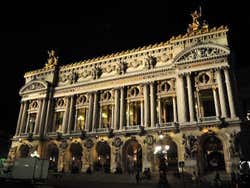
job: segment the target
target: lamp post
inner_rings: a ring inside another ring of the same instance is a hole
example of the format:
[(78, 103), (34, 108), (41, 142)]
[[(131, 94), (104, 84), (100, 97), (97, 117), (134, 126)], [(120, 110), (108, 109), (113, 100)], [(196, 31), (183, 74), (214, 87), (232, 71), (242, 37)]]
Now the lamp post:
[(37, 168), (36, 166), (37, 164), (37, 160), (40, 156), (37, 151), (36, 149), (34, 152), (29, 155), (36, 160), (34, 162), (34, 168), (33, 170), (32, 181), (36, 180), (35, 179), (35, 172)]
[(170, 146), (166, 144), (165, 146), (162, 142), (162, 140), (164, 136), (161, 134), (160, 136), (159, 134), (160, 141), (161, 139), (160, 145), (155, 146), (154, 150), (154, 154), (158, 156), (159, 158), (159, 185), (160, 187), (164, 187), (168, 184), (167, 175), (166, 177), (167, 163), (167, 153), (170, 148)]

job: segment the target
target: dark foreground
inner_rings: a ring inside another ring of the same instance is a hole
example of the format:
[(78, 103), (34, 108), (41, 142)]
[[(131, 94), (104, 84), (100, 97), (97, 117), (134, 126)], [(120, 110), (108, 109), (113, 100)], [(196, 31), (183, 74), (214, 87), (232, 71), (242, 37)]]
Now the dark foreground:
[[(12, 182), (0, 181), (1, 188), (8, 188), (12, 187), (17, 188), (143, 188), (160, 188), (158, 181), (158, 175), (152, 176), (151, 180), (141, 180), (138, 184), (134, 175), (119, 175), (113, 174), (95, 173), (92, 174), (64, 174), (61, 178), (54, 175), (49, 175), (48, 179), (44, 182), (38, 182), (34, 183), (26, 182), (19, 182), (21, 181)], [(172, 174), (168, 174), (168, 180), (169, 184), (162, 187), (167, 188), (167, 187), (176, 188), (214, 188), (212, 187), (219, 188), (235, 188), (237, 187), (232, 185), (230, 179), (226, 176), (222, 177), (222, 183), (219, 185), (214, 184), (213, 178), (213, 174), (205, 177), (201, 179), (200, 183), (192, 180), (190, 176), (185, 176), (183, 181), (183, 176), (177, 177)], [(239, 185), (238, 188), (244, 188), (250, 186)]]

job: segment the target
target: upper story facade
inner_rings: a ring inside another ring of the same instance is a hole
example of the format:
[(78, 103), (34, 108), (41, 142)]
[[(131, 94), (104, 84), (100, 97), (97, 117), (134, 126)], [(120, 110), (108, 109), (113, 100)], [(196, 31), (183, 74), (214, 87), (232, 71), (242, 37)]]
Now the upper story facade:
[(173, 37), (168, 41), (122, 52), (66, 65), (59, 66), (60, 61), (54, 50), (50, 51), (47, 63), (44, 68), (25, 73), (25, 85), (20, 89), (21, 103), (15, 138), (30, 137), (55, 137), (59, 135), (67, 137), (88, 136), (117, 134), (138, 133), (165, 130), (179, 131), (196, 129), (203, 126), (224, 126), (226, 121), (229, 126), (239, 123), (235, 107), (234, 93), (232, 87), (230, 71), (230, 51), (227, 38), (228, 27), (223, 26), (216, 28), (209, 28), (207, 24), (200, 22), (200, 13), (195, 11), (192, 15), (193, 21), (190, 25), (186, 34)]

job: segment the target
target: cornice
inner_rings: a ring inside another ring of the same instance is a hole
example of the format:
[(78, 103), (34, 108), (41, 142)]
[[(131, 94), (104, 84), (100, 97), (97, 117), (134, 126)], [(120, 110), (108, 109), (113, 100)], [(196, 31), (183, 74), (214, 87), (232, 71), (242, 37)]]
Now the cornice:
[[(171, 51), (173, 50), (173, 45), (178, 42), (187, 40), (195, 38), (199, 38), (208, 35), (213, 35), (217, 33), (225, 32), (229, 31), (227, 26), (221, 26), (219, 27), (214, 27), (205, 31), (199, 30), (195, 32), (187, 33), (183, 35), (174, 36), (167, 41), (146, 46), (135, 48), (131, 50), (122, 51), (120, 52), (114, 53), (107, 55), (86, 60), (72, 63), (67, 65), (59, 66), (59, 70), (61, 71), (75, 69), (85, 66), (103, 63), (108, 63), (111, 61), (119, 61), (128, 59), (133, 58), (130, 56), (139, 55), (147, 55), (144, 53), (148, 53), (152, 51), (155, 51), (167, 48)], [(55, 68), (51, 68), (51, 69), (45, 67), (45, 68), (40, 69), (31, 71), (25, 73), (24, 78), (28, 77), (33, 76), (40, 73), (44, 74), (49, 73), (55, 70)]]

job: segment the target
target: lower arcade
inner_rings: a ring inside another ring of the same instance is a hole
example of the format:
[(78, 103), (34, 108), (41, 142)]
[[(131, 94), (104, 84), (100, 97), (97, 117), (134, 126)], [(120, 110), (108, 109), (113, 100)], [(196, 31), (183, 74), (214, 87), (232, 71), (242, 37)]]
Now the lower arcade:
[(132, 174), (138, 171), (142, 172), (147, 169), (154, 173), (158, 173), (159, 163), (159, 159), (155, 152), (156, 147), (163, 146), (168, 146), (168, 150), (165, 155), (168, 171), (176, 172), (180, 171), (179, 162), (184, 161), (184, 170), (190, 174), (194, 172), (204, 174), (215, 171), (224, 171), (230, 174), (239, 160), (239, 150), (237, 142), (236, 128), (227, 129), (228, 133), (223, 129), (215, 128), (205, 128), (201, 130), (192, 131), (192, 134), (185, 134), (185, 132), (176, 132), (161, 131), (149, 133), (144, 135), (134, 134), (115, 136), (111, 138), (106, 136), (101, 135), (93, 137), (88, 137), (84, 139), (71, 137), (67, 138), (57, 138), (46, 140), (24, 140), (20, 139), (10, 151), (15, 158), (24, 157), (29, 157), (34, 151), (38, 151), (40, 158), (49, 160), (49, 169), (53, 171), (57, 171), (69, 173), (82, 173), (96, 171), (107, 173), (125, 173)]

